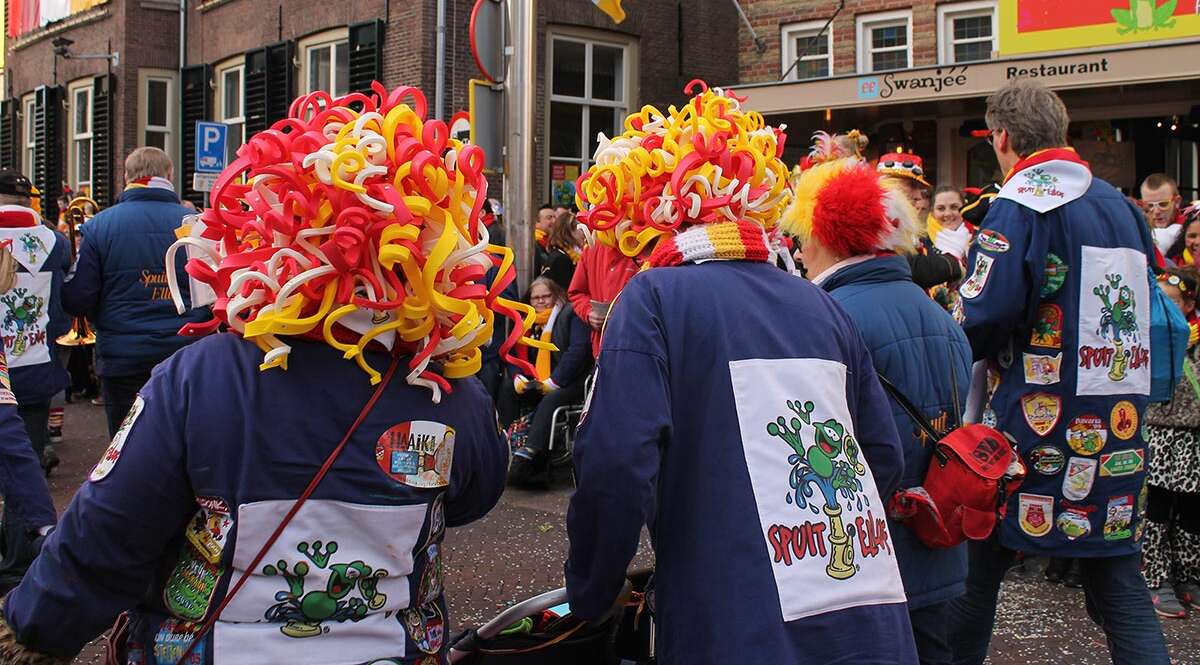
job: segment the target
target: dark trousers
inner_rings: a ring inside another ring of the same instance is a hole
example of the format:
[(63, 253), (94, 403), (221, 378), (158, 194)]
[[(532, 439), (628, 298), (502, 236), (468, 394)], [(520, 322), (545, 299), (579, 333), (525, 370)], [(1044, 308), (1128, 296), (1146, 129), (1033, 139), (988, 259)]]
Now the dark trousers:
[(953, 652), (949, 639), (951, 600), (909, 611), (909, 614), (920, 664), (925, 665), (951, 665), (953, 661)]
[[(18, 583), (31, 563), (34, 555), (28, 533), (30, 526), (23, 523), (7, 502), (3, 512), (3, 524), (0, 528), (0, 540), (3, 544), (3, 558), (0, 562), (0, 593), (5, 592)], [(31, 443), (34, 454), (40, 461), (48, 439), (48, 425), (50, 401), (19, 404), (18, 413), (23, 421)]]
[[(1161, 627), (1141, 573), (1141, 555), (1136, 553), (1114, 557), (1080, 559), (1087, 613), (1104, 630), (1114, 665), (1170, 665)], [(995, 620), (998, 594), (1004, 575), (1015, 559), (1015, 552), (1001, 547), (992, 540), (969, 543), (969, 567), (966, 595), (951, 601), (950, 634), (956, 665), (982, 665), (986, 656)]]
[(582, 403), (584, 395), (584, 382), (580, 381), (558, 389), (544, 396), (536, 392), (517, 395), (510, 379), (506, 378), (500, 387), (500, 397), (497, 405), (501, 424), (506, 427), (519, 417), (523, 407), (534, 405), (527, 440), (525, 445), (532, 454), (541, 453), (548, 448), (551, 432), (552, 415), (558, 407)]
[(105, 403), (105, 409), (109, 438), (114, 437), (125, 417), (131, 408), (140, 390), (150, 378), (150, 372), (145, 372), (132, 375), (116, 376), (102, 376), (100, 380), (102, 393)]

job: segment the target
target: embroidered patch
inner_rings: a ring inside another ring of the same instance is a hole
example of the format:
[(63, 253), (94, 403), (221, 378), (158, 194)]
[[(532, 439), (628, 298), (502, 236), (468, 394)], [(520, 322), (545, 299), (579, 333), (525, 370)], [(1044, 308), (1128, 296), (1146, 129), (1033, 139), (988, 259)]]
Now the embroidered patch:
[(1064, 285), (1068, 271), (1068, 267), (1062, 259), (1053, 253), (1047, 254), (1040, 293), (1041, 298), (1048, 298), (1054, 295)]
[(139, 394), (134, 401), (130, 409), (101, 459), (90, 473), (89, 478), (90, 482), (99, 482), (109, 475), (119, 459), (128, 435), (134, 424), (144, 409), (144, 400)]
[(960, 295), (966, 299), (972, 299), (980, 295), (985, 287), (993, 267), (995, 259), (992, 257), (981, 253), (977, 253), (974, 268), (968, 279), (964, 282), (960, 288)]
[(1130, 449), (1100, 456), (1099, 474), (1103, 477), (1132, 475), (1144, 470), (1145, 454), (1143, 449)]
[(381, 470), (391, 478), (407, 486), (422, 488), (444, 487), (448, 485), (453, 457), (455, 430), (443, 424), (429, 421), (410, 421), (393, 426), (382, 435), (376, 444), (376, 461)]
[(1041, 304), (1038, 309), (1036, 322), (1033, 329), (1030, 342), (1031, 346), (1054, 349), (1062, 348), (1063, 312), (1060, 306), (1055, 304)]
[(1033, 537), (1043, 537), (1050, 531), (1053, 519), (1053, 509), (1054, 497), (1022, 493), (1019, 496), (1019, 523), (1023, 532)]
[(1062, 494), (1067, 499), (1075, 501), (1082, 501), (1090, 492), (1093, 486), (1096, 475), (1097, 461), (1094, 459), (1071, 457), (1067, 465), (1067, 470), (1062, 483)]
[(1009, 251), (1011, 244), (1003, 234), (997, 231), (990, 229), (985, 229), (980, 231), (977, 237), (977, 243), (980, 249), (997, 253), (1003, 253)]
[(1056, 520), (1056, 524), (1059, 530), (1067, 539), (1072, 541), (1087, 536), (1091, 533), (1091, 525), (1089, 517), (1086, 511), (1079, 508), (1072, 507), (1065, 508)]
[(1022, 410), (1026, 421), (1031, 430), (1040, 436), (1046, 436), (1058, 424), (1061, 414), (1062, 401), (1060, 396), (1042, 392), (1026, 395), (1021, 398)]
[(436, 544), (431, 544), (425, 551), (426, 563), (420, 581), (418, 589), (418, 600), (422, 605), (433, 603), (444, 591), (443, 581), (444, 571), (440, 551), (440, 547)]
[(427, 654), (435, 654), (440, 652), (444, 641), (445, 633), (444, 621), (438, 604), (427, 604), (419, 607), (405, 609), (400, 612), (399, 620), (403, 624), (409, 638), (418, 649)]
[(1077, 395), (1148, 395), (1150, 390), (1150, 316), (1149, 283), (1146, 277), (1146, 256), (1137, 250), (1121, 248), (1102, 248), (1083, 246), (1082, 251), (1081, 275), (1079, 298)]
[(1123, 440), (1129, 440), (1137, 434), (1139, 417), (1135, 406), (1129, 401), (1122, 400), (1114, 406), (1111, 413), (1110, 424), (1113, 434)]
[(0, 404), (16, 405), (17, 401), (13, 392), (6, 358), (0, 346)]
[(1029, 462), (1029, 466), (1035, 471), (1043, 475), (1055, 475), (1062, 469), (1065, 463), (1065, 458), (1064, 453), (1055, 446), (1047, 445), (1043, 445), (1032, 449), (1027, 455)]
[(1062, 363), (1062, 352), (1053, 356), (1025, 353), (1023, 357), (1025, 380), (1028, 384), (1039, 385), (1050, 385), (1059, 383)]
[(203, 619), (209, 608), (218, 583), (225, 569), (214, 562), (210, 562), (193, 544), (188, 543), (183, 545), (179, 558), (163, 589), (163, 603), (172, 613), (189, 620), (196, 621)]
[(445, 529), (444, 494), (439, 494), (430, 505), (428, 524), (429, 524), (425, 546), (428, 547), (433, 544), (439, 542), (444, 534)]
[(1073, 419), (1068, 426), (1066, 436), (1068, 444), (1077, 454), (1088, 456), (1093, 455), (1103, 449), (1107, 441), (1108, 433), (1102, 419), (1093, 415), (1080, 415)]
[(998, 193), (997, 198), (1012, 200), (1039, 213), (1045, 213), (1080, 197), (1086, 192), (1092, 181), (1092, 174), (1086, 166), (1077, 162), (1063, 159), (1053, 159), (1031, 165), (1013, 174), (1007, 181)]
[(49, 272), (28, 273), (18, 272), (15, 287), (0, 296), (0, 337), (9, 367), (14, 368), (44, 364), (51, 361), (50, 346), (54, 340), (48, 338), (49, 313), (52, 288), (53, 274)]
[(186, 537), (200, 552), (208, 560), (213, 563), (218, 563), (224, 548), (226, 536), (233, 524), (229, 506), (224, 500), (218, 497), (197, 497), (196, 500), (200, 508), (194, 516), (185, 532)]
[(1134, 507), (1132, 495), (1121, 495), (1109, 498), (1103, 532), (1105, 540), (1112, 541), (1131, 538), (1133, 534), (1131, 528)]
[[(154, 639), (154, 656), (156, 665), (175, 665), (195, 640), (201, 628), (200, 624), (169, 618), (161, 624), (160, 628)], [(203, 665), (206, 661), (206, 644), (202, 639), (195, 647), (185, 661), (183, 665)]]

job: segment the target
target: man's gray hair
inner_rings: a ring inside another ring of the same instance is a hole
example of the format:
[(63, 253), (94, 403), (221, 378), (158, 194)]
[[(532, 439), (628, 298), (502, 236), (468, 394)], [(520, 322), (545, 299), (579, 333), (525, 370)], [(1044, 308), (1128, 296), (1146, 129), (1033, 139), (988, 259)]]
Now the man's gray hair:
[(1069, 119), (1066, 108), (1059, 96), (1037, 81), (1027, 78), (1019, 78), (1011, 81), (987, 99), (986, 122), (990, 130), (1007, 130), (1013, 152), (1023, 157), (1040, 150), (1066, 146)]
[(171, 178), (173, 166), (169, 156), (161, 149), (154, 147), (140, 147), (131, 152), (125, 160), (125, 179), (127, 183), (143, 178), (152, 177)]

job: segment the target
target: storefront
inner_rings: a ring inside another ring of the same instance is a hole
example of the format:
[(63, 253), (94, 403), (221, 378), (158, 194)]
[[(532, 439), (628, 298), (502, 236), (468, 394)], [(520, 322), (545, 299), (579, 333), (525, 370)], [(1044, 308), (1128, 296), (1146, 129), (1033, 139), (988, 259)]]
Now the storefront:
[(989, 146), (970, 132), (982, 128), (986, 97), (1009, 80), (1020, 77), (1035, 77), (1060, 93), (1072, 117), (1071, 142), (1101, 176), (1130, 191), (1142, 176), (1164, 170), (1180, 180), (1184, 195), (1197, 198), (1197, 143), (1200, 139), (1200, 41), (1192, 40), (1120, 48), (1004, 59), (965, 64), (795, 82), (738, 86), (738, 94), (749, 95), (748, 107), (763, 113), (772, 124), (787, 123), (790, 138), (787, 158), (796, 162), (806, 149), (808, 137), (815, 131), (845, 131), (856, 127), (872, 136), (872, 153), (901, 149), (921, 154), (939, 182), (980, 187), (999, 175)]

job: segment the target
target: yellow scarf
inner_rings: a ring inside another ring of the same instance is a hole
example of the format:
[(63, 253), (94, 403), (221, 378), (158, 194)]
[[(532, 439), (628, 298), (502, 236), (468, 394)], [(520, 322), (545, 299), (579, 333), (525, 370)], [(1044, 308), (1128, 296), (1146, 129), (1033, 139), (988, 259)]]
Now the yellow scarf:
[(551, 339), (553, 331), (553, 321), (561, 308), (561, 304), (554, 307), (536, 313), (534, 325), (542, 327), (539, 340), (547, 345), (537, 349), (534, 365), (535, 373), (535, 379), (539, 381), (545, 381), (549, 379), (551, 374)]
[(548, 234), (544, 231), (539, 229), (535, 229), (535, 242), (544, 249), (548, 248), (547, 247)]
[(1194, 257), (1190, 251), (1185, 247), (1183, 254), (1184, 266), (1190, 266), (1195, 265)]
[(942, 226), (932, 214), (928, 214), (926, 222), (926, 234), (930, 241), (934, 241), (942, 229)]

